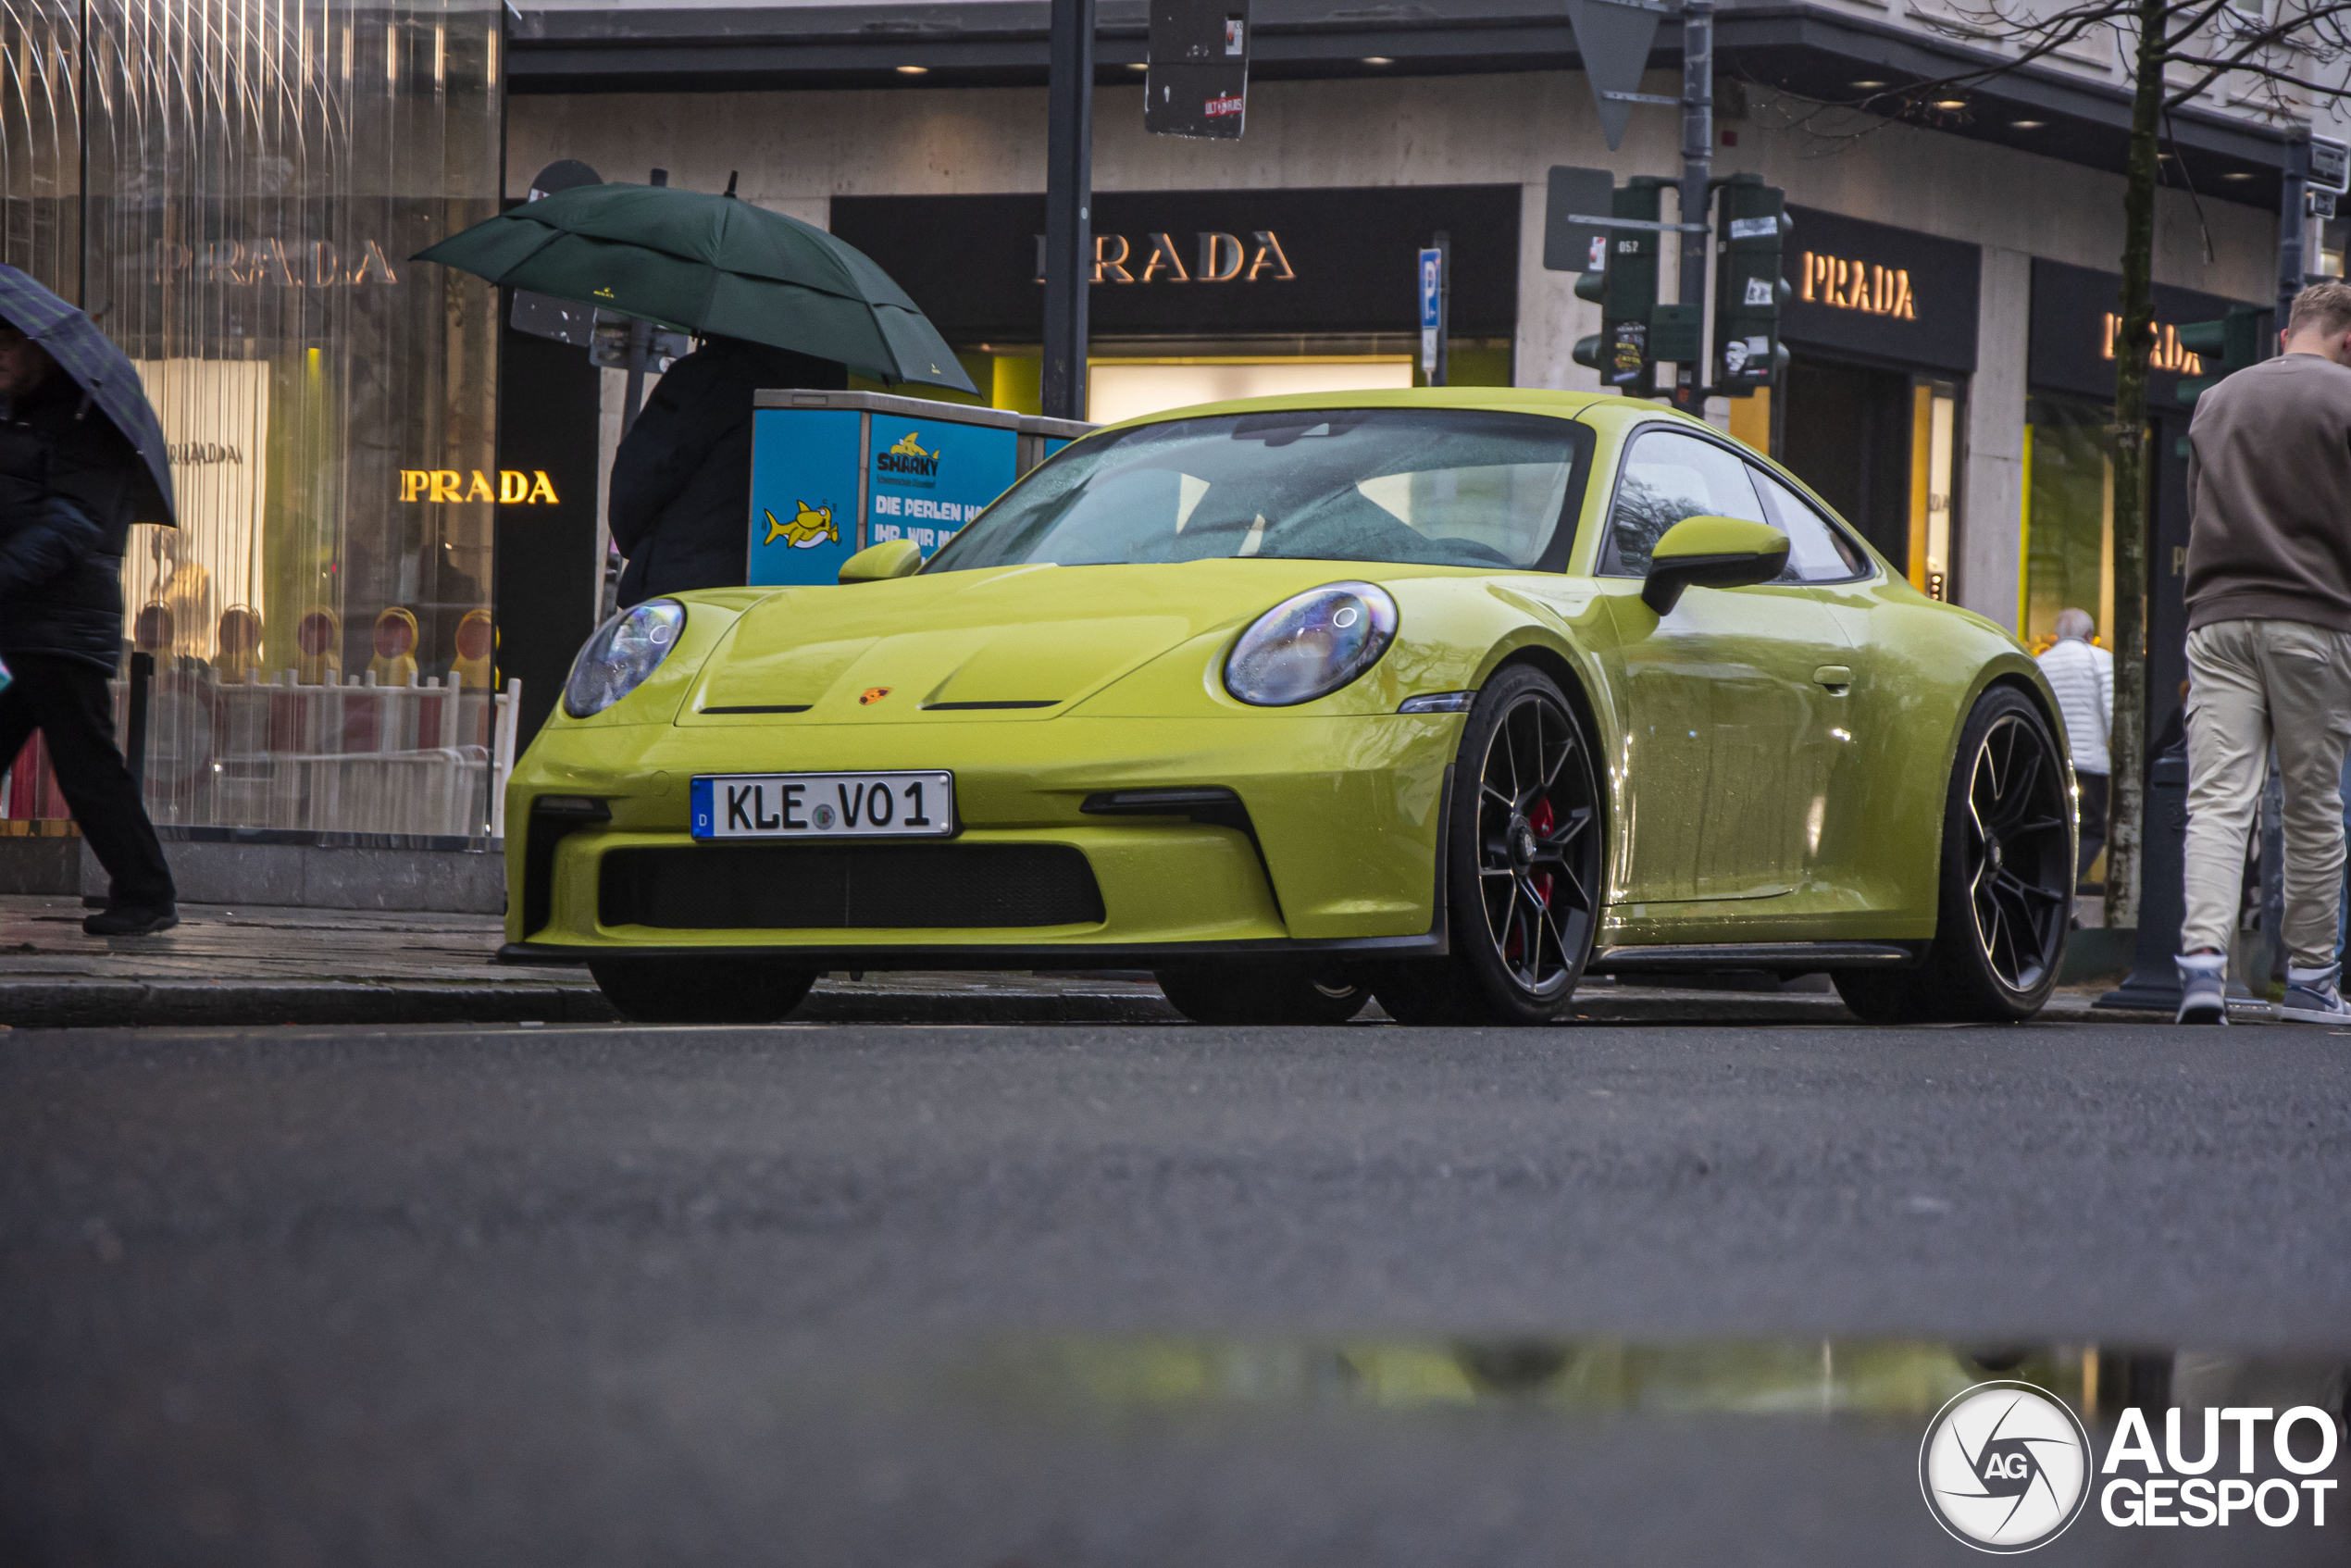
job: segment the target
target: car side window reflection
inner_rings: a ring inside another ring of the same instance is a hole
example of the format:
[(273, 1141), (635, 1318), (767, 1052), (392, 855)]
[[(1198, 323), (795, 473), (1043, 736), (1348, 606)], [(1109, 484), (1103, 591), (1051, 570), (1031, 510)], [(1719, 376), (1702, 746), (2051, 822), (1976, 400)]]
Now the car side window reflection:
[(1781, 583), (1850, 581), (1868, 574), (1867, 558), (1825, 517), (1803, 497), (1765, 470), (1757, 469), (1754, 476), (1773, 512), (1773, 522), (1790, 537), (1789, 564), (1775, 581)]
[(1645, 578), (1655, 544), (1673, 525), (1693, 516), (1723, 516), (1758, 522), (1768, 521), (1748, 477), (1748, 465), (1729, 451), (1698, 438), (1673, 429), (1652, 429), (1637, 435), (1622, 467), (1598, 568), (1600, 575)]

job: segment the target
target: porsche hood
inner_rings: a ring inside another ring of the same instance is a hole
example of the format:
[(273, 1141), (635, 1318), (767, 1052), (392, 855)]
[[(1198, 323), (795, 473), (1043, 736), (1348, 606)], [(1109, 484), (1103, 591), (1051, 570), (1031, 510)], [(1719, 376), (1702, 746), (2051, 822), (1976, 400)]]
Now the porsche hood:
[(1187, 564), (1067, 567), (1040, 565), (914, 577), (873, 583), (780, 591), (746, 611), (709, 661), (677, 720), (681, 725), (726, 723), (749, 718), (824, 723), (886, 703), (890, 719), (942, 717), (1034, 720), (1052, 718), (1189, 639), (1227, 625), (1237, 629), (1291, 594), (1322, 582), (1368, 574), (1350, 562), (1212, 560)]

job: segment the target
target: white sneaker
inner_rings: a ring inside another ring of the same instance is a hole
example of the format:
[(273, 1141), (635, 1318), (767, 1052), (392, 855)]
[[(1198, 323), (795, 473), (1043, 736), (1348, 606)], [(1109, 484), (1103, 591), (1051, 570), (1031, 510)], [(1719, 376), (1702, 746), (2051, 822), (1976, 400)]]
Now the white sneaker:
[(2277, 1015), (2283, 1021), (2326, 1024), (2351, 1023), (2351, 1006), (2345, 1003), (2338, 989), (2339, 964), (2320, 969), (2289, 968), (2287, 988)]
[(2184, 1025), (2226, 1025), (2226, 955), (2215, 953), (2181, 954), (2174, 960), (2183, 995), (2174, 1023)]

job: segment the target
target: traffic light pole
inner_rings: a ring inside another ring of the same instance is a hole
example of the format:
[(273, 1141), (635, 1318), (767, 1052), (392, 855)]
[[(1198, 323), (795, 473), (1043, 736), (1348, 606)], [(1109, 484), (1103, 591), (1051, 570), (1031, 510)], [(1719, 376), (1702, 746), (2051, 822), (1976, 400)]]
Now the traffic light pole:
[(1088, 292), (1091, 276), (1090, 197), (1091, 106), (1096, 0), (1052, 0), (1051, 16), (1044, 319), (1042, 335), (1041, 410), (1046, 417), (1081, 421), (1087, 415)]
[[(1710, 171), (1713, 137), (1711, 76), (1713, 0), (1685, 0), (1681, 16), (1684, 69), (1683, 174), (1680, 188), (1681, 244), (1678, 297), (1681, 303), (1705, 308), (1710, 236), (1705, 219), (1710, 205)], [(1702, 408), (1707, 367), (1702, 360), (1679, 364), (1673, 398), (1676, 407), (1696, 415)]]
[(2276, 330), (2284, 330), (2295, 297), (2301, 292), (2306, 280), (2305, 237), (2307, 226), (2308, 143), (2294, 143), (2287, 144), (2281, 182), (2281, 203), (2279, 230)]

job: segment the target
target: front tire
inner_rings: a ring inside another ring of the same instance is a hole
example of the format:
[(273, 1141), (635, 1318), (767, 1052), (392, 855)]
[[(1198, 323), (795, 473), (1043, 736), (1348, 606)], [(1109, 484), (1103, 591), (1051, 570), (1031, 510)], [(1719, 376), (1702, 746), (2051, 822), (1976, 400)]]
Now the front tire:
[(1405, 1024), (1535, 1024), (1553, 1021), (1567, 1010), (1595, 942), (1604, 866), (1602, 815), (1594, 756), (1585, 728), (1553, 680), (1531, 666), (1511, 666), (1487, 683), (1469, 715), (1456, 762), (1445, 844), (1449, 956), (1391, 965), (1375, 977), (1374, 988), (1388, 1014)]
[(1169, 1002), (1195, 1023), (1233, 1026), (1327, 1026), (1347, 1023), (1372, 999), (1370, 989), (1350, 974), (1299, 965), (1231, 964), (1172, 967), (1153, 972)]
[(814, 970), (779, 966), (765, 957), (748, 954), (740, 958), (678, 957), (616, 960), (590, 964), (591, 976), (625, 1020), (645, 1024), (757, 1024), (779, 1022), (790, 1014), (805, 998), (817, 977)]
[(1920, 969), (1837, 972), (1834, 981), (1847, 1008), (1867, 1023), (2014, 1022), (2032, 1017), (2046, 1004), (2060, 968), (2073, 889), (2073, 836), (2059, 744), (2036, 707), (2020, 692), (2002, 686), (1980, 699), (1963, 731), (1947, 796), (1938, 882), (1936, 935)]

